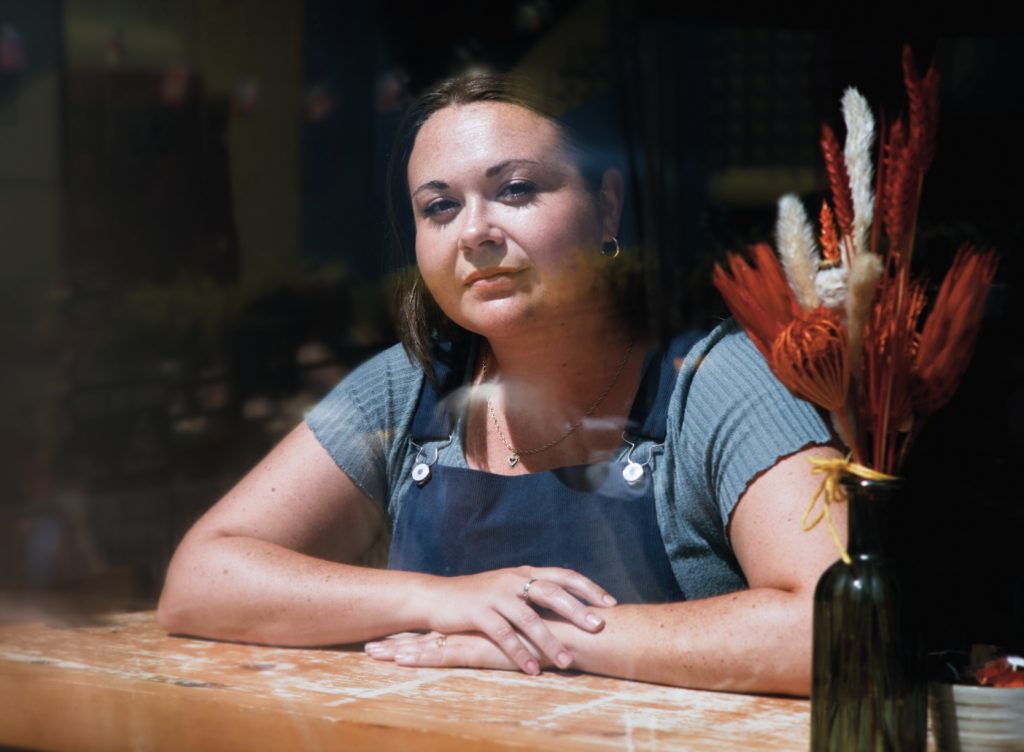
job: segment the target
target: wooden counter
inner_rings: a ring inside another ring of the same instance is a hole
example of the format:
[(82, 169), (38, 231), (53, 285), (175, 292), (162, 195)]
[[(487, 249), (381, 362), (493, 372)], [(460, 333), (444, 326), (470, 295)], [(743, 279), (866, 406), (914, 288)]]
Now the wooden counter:
[(111, 752), (118, 750), (373, 750), (605, 750), (807, 750), (809, 709), (808, 701), (701, 692), (564, 672), (548, 672), (536, 677), (508, 672), (442, 669), (411, 669), (373, 661), (354, 648), (313, 650), (272, 648), (168, 637), (158, 628), (151, 611), (95, 618), (86, 626), (27, 624), (0, 627), (0, 746)]

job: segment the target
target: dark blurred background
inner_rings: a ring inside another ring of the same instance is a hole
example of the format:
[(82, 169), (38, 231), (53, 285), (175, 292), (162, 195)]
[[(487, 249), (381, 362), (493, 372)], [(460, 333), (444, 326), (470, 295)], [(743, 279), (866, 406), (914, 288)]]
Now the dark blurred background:
[(853, 84), (890, 118), (902, 108), (900, 47), (909, 42), (922, 63), (934, 59), (943, 77), (938, 155), (925, 186), (916, 265), (937, 284), (960, 241), (998, 248), (1003, 259), (974, 362), (954, 403), (932, 420), (907, 468), (914, 490), (905, 504), (904, 550), (934, 645), (1023, 641), (1024, 611), (1021, 558), (1024, 506), (1017, 470), (1024, 466), (1024, 349), (1021, 345), (1021, 193), (1024, 65), (1001, 19), (974, 17), (835, 17), (829, 12), (768, 14), (763, 8), (672, 12), (616, 0), (514, 0), (502, 4), (249, 0), (0, 0), (0, 620), (55, 603), (154, 602), (169, 558), (185, 530), (352, 366), (395, 340), (388, 292), (395, 272), (385, 245), (384, 175), (394, 129), (408, 100), (433, 80), (477, 65), (511, 68), (533, 79), (571, 110), (603, 114), (625, 143), (634, 198), (628, 240), (655, 270), (651, 297), (674, 327), (711, 326), (725, 311), (709, 284), (711, 265), (727, 250), (772, 237), (777, 197), (795, 191), (815, 213), (826, 186), (817, 144), (821, 121), (841, 127), (838, 99)]

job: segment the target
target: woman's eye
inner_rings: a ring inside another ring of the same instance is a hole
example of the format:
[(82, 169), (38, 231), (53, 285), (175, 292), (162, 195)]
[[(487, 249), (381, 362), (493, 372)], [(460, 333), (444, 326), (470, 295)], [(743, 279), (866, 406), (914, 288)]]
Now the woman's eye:
[(422, 211), (424, 215), (429, 218), (438, 219), (442, 218), (456, 209), (458, 205), (454, 200), (441, 198), (434, 201), (425, 206)]
[(508, 183), (501, 191), (501, 197), (506, 199), (517, 200), (523, 200), (532, 198), (536, 193), (536, 186), (531, 181), (519, 180)]

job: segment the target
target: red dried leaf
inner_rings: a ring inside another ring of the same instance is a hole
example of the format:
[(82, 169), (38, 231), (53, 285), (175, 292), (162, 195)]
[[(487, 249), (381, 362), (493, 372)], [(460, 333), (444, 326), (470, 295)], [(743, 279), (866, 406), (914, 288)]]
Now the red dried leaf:
[(932, 66), (923, 77), (917, 74), (910, 48), (905, 46), (903, 54), (903, 75), (910, 109), (906, 117), (897, 119), (887, 131), (883, 130), (882, 147), (883, 170), (885, 177), (878, 200), (889, 244), (889, 252), (908, 260), (911, 253), (922, 184), (924, 175), (933, 158), (938, 110), (938, 74)]
[(909, 103), (909, 119), (910, 141), (915, 161), (922, 175), (930, 165), (934, 156), (939, 102), (939, 76), (934, 66), (930, 66), (923, 77), (917, 74), (912, 52), (909, 46), (904, 46), (902, 58), (904, 83)]
[(979, 252), (966, 245), (958, 252), (941, 286), (933, 308), (921, 333), (913, 368), (912, 393), (916, 410), (920, 413), (931, 413), (943, 406), (951, 399), (966, 369), (981, 322), (985, 302), (998, 264), (994, 252)]
[(912, 402), (910, 396), (911, 373), (917, 338), (916, 325), (925, 302), (925, 292), (918, 283), (909, 281), (900, 271), (898, 258), (891, 258), (882, 285), (880, 293), (865, 328), (864, 343), (864, 369), (861, 414), (866, 417), (863, 426), (870, 446), (871, 466), (883, 472), (894, 472), (900, 455), (901, 444), (906, 438), (906, 429), (912, 420)]
[(713, 274), (713, 281), (732, 313), (764, 356), (769, 357), (772, 342), (784, 326), (800, 313), (801, 309), (787, 282), (781, 264), (769, 245), (762, 243), (751, 247), (753, 266), (739, 254), (729, 254), (726, 264), (728, 270), (716, 264)]
[(902, 119), (897, 119), (889, 128), (882, 145), (885, 168), (885, 182), (883, 191), (879, 198), (882, 205), (882, 217), (890, 247), (898, 246), (903, 230), (903, 217), (901, 197), (906, 172), (905, 127)]

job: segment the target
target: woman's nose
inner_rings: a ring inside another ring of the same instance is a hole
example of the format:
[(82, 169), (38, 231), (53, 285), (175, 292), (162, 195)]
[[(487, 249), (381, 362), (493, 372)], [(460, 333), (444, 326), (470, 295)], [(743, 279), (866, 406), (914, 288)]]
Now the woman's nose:
[(504, 242), (504, 235), (500, 227), (495, 222), (487, 202), (482, 200), (474, 200), (467, 203), (464, 209), (464, 223), (459, 237), (460, 247), (466, 251), (472, 251), (482, 247), (499, 245)]

